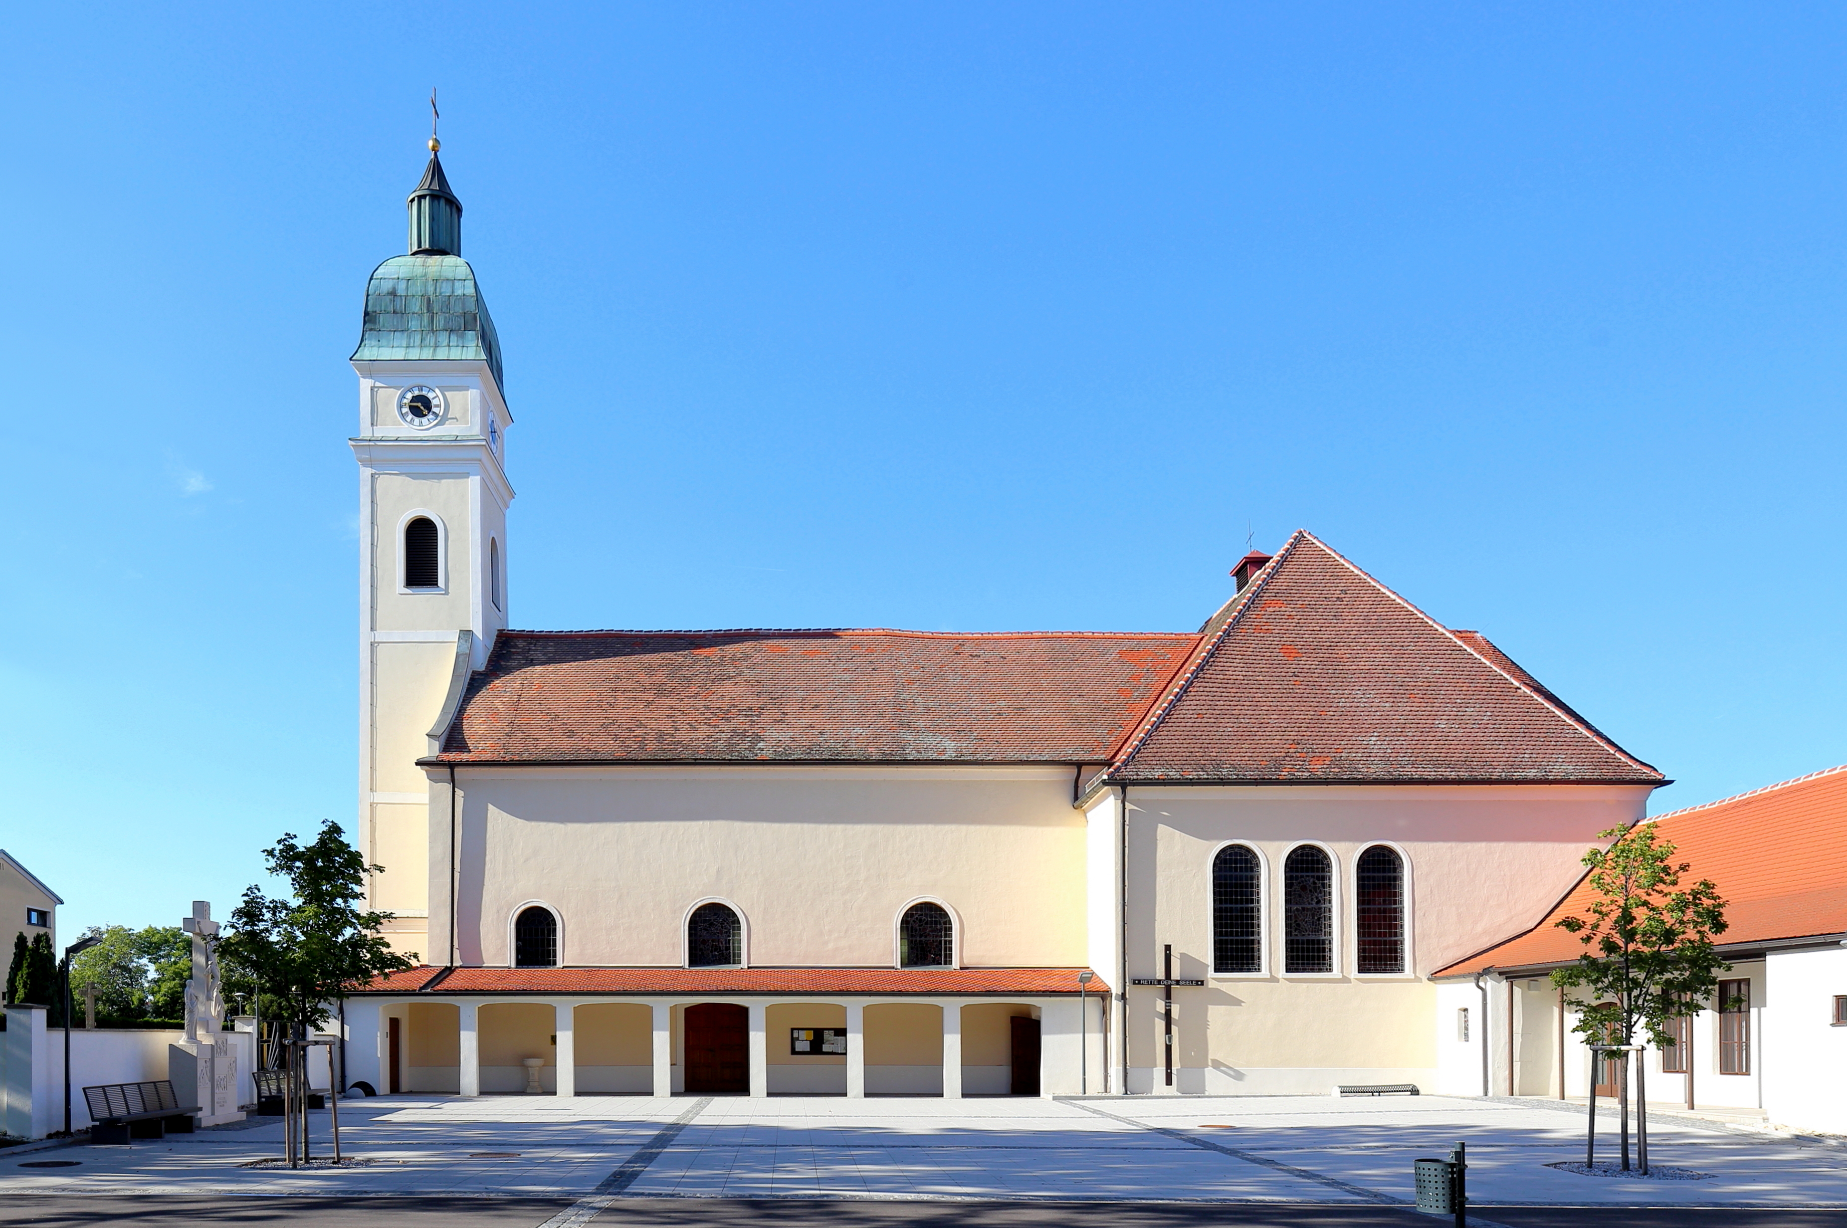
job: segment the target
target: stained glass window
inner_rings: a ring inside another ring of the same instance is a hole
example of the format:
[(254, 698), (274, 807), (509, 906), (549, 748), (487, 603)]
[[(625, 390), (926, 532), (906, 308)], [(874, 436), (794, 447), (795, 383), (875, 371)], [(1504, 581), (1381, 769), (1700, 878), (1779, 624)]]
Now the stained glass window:
[(1357, 971), (1361, 973), (1401, 973), (1405, 971), (1404, 879), (1402, 860), (1394, 850), (1383, 846), (1372, 846), (1360, 855), (1356, 868)]
[(1318, 847), (1304, 845), (1292, 850), (1284, 863), (1284, 886), (1285, 974), (1333, 972), (1332, 889), (1333, 885), (1332, 864), (1328, 854)]
[(1262, 970), (1261, 935), (1261, 875), (1259, 858), (1252, 849), (1241, 845), (1231, 845), (1220, 850), (1213, 862), (1212, 877), (1213, 970), (1217, 973), (1256, 973)]
[(923, 901), (907, 909), (900, 922), (899, 961), (901, 967), (953, 967), (953, 924), (947, 911), (938, 904)]
[(557, 926), (555, 916), (546, 908), (535, 906), (522, 910), (515, 922), (515, 967), (552, 967), (557, 965)]
[(687, 937), (688, 967), (719, 967), (736, 966), (742, 964), (741, 922), (736, 913), (724, 904), (714, 902), (701, 905), (689, 916)]

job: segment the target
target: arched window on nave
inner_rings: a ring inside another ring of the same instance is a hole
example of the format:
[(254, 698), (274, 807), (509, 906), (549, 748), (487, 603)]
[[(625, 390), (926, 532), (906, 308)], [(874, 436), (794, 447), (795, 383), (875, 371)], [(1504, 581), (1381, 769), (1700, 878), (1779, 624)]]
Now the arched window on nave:
[(729, 967), (742, 965), (742, 925), (737, 913), (725, 904), (710, 901), (695, 909), (687, 921), (687, 962), (689, 967)]
[(1217, 973), (1255, 973), (1262, 971), (1261, 932), (1261, 865), (1255, 850), (1243, 845), (1229, 845), (1219, 851), (1212, 865), (1212, 905), (1213, 971)]
[(1302, 845), (1291, 851), (1284, 865), (1284, 974), (1328, 973), (1333, 971), (1333, 876), (1331, 859), (1325, 851), (1312, 845)]
[(912, 905), (901, 917), (899, 929), (899, 967), (916, 968), (954, 967), (954, 942), (953, 923), (948, 911), (939, 904), (926, 901)]
[(515, 921), (514, 931), (515, 945), (515, 967), (557, 967), (557, 921), (551, 911), (541, 906), (529, 906), (521, 911)]
[(1356, 918), (1357, 972), (1362, 973), (1388, 974), (1405, 972), (1405, 945), (1404, 872), (1402, 860), (1396, 851), (1385, 846), (1371, 846), (1361, 854), (1356, 865)]

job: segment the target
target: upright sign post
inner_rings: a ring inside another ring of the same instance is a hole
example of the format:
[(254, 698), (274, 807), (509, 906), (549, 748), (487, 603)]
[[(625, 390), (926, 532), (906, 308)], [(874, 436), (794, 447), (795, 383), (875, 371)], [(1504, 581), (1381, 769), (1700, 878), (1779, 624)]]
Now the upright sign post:
[(1172, 986), (1204, 987), (1204, 979), (1178, 979), (1173, 977), (1172, 944), (1164, 944), (1163, 976), (1159, 978), (1133, 978), (1131, 984), (1136, 985), (1158, 986), (1163, 988), (1163, 1004), (1165, 1085), (1170, 1088), (1174, 1086)]

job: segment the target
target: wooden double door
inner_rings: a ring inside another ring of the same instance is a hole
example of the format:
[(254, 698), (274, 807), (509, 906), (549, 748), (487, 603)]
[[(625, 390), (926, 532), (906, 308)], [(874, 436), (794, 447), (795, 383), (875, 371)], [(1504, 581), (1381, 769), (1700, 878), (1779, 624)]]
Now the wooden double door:
[(684, 1090), (688, 1093), (749, 1093), (748, 1009), (740, 1004), (704, 1003), (687, 1007), (684, 1013), (683, 1048), (685, 1067)]

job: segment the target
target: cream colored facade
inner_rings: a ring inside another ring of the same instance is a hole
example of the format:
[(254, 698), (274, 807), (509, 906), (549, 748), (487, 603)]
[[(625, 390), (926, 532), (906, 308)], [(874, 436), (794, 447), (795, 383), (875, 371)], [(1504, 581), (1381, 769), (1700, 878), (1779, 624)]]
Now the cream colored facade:
[[(1339, 1083), (1437, 1083), (1444, 1063), (1435, 1035), (1439, 992), (1428, 973), (1531, 923), (1569, 886), (1595, 833), (1641, 817), (1650, 784), (1100, 785), (1108, 762), (941, 759), (935, 748), (874, 763), (849, 751), (770, 766), (745, 753), (667, 762), (516, 760), (483, 765), (444, 757), (444, 737), (508, 624), (508, 413), (492, 359), (359, 359), (360, 588), (359, 845), (384, 870), (371, 884), (371, 905), (392, 913), (391, 942), (429, 966), (401, 988), (360, 995), (347, 1004), (349, 1075), (383, 1091), (518, 1092), (532, 1059), (551, 1093), (682, 1091), (690, 1011), (720, 1005), (747, 1060), (749, 1093), (998, 1095), (1036, 1085), (1039, 1093), (1324, 1093)], [(1333, 970), (1292, 976), (1282, 972), (1282, 862), (1298, 844), (1318, 845), (1333, 863)], [(1213, 972), (1212, 861), (1228, 843), (1245, 843), (1261, 861), (1262, 967), (1240, 975)], [(1364, 976), (1356, 968), (1353, 874), (1362, 851), (1389, 847), (1403, 866), (1404, 971)], [(1430, 637), (1474, 673), (1476, 688), (1525, 703), (1522, 719), (1560, 722), (1573, 746), (1603, 743), (1497, 658), (1386, 596), (1375, 618), (1398, 634)], [(920, 902), (941, 906), (953, 923), (949, 972), (1021, 973), (1030, 993), (999, 977), (899, 979), (899, 919)], [(741, 929), (740, 957), (724, 977), (660, 977), (690, 966), (688, 928), (694, 909), (714, 902), (733, 910)], [(407, 585), (406, 525), (421, 516), (438, 526), (438, 584)], [(540, 908), (556, 925), (550, 964), (516, 967), (515, 919)], [(406, 352), (455, 321), (399, 327), (412, 308), (371, 306), (367, 318)], [(844, 1029), (846, 1053), (794, 1053), (790, 1029)], [(804, 676), (793, 726), (828, 708), (831, 680)], [(1139, 716), (1117, 711), (1083, 745), (1125, 744)], [(416, 389), (433, 389), (443, 412), (411, 426), (399, 407)], [(1057, 709), (1072, 678), (1048, 670), (1026, 703)], [(1206, 982), (1164, 991), (1132, 981), (1165, 976), (1170, 947), (1173, 977)], [(1234, 622), (1233, 602), (1195, 638), (1202, 642)], [(1148, 666), (1151, 703), (1182, 653), (1167, 667)], [(741, 729), (753, 719), (748, 692), (735, 710)], [(1078, 992), (1087, 969), (1109, 993)]]
[[(0, 918), (0, 939), (4, 940), (6, 952), (12, 952), (16, 934), (24, 932), (29, 942), (37, 933), (49, 934), (56, 950), (56, 909), (63, 901), (16, 859), (0, 848)], [(33, 919), (41, 914), (45, 917), (42, 925)]]

